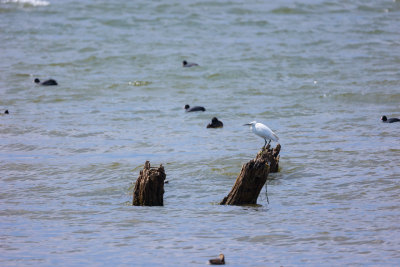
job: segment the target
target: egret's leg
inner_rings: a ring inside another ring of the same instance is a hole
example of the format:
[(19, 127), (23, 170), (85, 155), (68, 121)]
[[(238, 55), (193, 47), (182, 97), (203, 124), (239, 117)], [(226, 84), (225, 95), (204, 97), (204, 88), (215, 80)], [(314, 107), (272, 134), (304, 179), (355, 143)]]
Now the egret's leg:
[(264, 139), (265, 143), (263, 147), (264, 149), (266, 147), (267, 143), (266, 139)]
[(268, 145), (270, 144), (271, 140), (269, 140)]

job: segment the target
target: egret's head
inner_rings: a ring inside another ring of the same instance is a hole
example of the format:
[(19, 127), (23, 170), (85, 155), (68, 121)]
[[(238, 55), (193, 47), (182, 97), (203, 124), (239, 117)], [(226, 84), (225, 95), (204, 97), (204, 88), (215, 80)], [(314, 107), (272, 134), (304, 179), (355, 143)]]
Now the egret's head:
[(251, 126), (256, 124), (257, 122), (256, 121), (252, 121), (252, 122), (247, 123), (242, 126)]
[(387, 117), (385, 115), (381, 117), (381, 120), (385, 122), (386, 120), (387, 122)]

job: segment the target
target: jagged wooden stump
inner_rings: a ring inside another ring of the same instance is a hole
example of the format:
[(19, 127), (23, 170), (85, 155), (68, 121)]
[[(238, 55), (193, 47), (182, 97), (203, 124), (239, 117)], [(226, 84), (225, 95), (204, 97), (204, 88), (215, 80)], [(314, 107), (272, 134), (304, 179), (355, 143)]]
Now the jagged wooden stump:
[(163, 206), (164, 182), (166, 175), (163, 166), (158, 167), (150, 167), (150, 161), (145, 161), (144, 169), (140, 171), (140, 174), (135, 184), (133, 195), (133, 206)]
[(269, 145), (257, 154), (256, 158), (243, 165), (240, 173), (236, 180), (236, 181), (229, 194), (221, 201), (220, 205), (242, 205), (257, 204), (257, 199), (262, 188), (267, 180), (269, 172), (271, 171), (271, 165), (276, 173), (278, 171), (279, 163), (279, 152), (281, 147), (279, 143), (275, 149), (271, 150)]
[(279, 168), (279, 161), (280, 157), (279, 154), (281, 149), (281, 145), (279, 144), (273, 149), (270, 148), (270, 144), (269, 144), (264, 148), (257, 154), (256, 159), (258, 158), (262, 158), (266, 160), (270, 168), (269, 172), (272, 173), (278, 172)]

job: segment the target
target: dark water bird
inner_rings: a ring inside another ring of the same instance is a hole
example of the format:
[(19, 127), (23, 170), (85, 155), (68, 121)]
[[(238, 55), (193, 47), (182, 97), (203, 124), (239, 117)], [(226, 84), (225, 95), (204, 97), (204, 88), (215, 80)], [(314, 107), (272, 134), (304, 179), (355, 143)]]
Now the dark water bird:
[(252, 121), (252, 122), (245, 124), (244, 125), (244, 126), (249, 125), (253, 133), (259, 136), (265, 140), (264, 149), (267, 144), (267, 140), (269, 140), (268, 145), (271, 141), (272, 140), (278, 142), (279, 139), (277, 135), (267, 126), (261, 123), (255, 122), (257, 121)]
[(381, 120), (385, 123), (389, 123), (400, 122), (400, 119), (396, 118), (390, 118), (388, 119), (384, 114), (381, 118)]
[(223, 255), (222, 252), (219, 256), (219, 258), (214, 259), (210, 259), (208, 263), (212, 265), (224, 265), (225, 263), (224, 253)]
[(207, 111), (206, 110), (205, 108), (201, 106), (198, 106), (190, 107), (187, 103), (184, 107), (184, 108), (186, 111), (187, 112), (203, 111)]
[(7, 110), (5, 110), (4, 114), (9, 114), (8, 108)]
[(220, 121), (215, 117), (213, 117), (211, 123), (210, 122), (207, 126), (207, 128), (221, 128), (223, 127), (223, 123)]
[(34, 81), (37, 85), (38, 84), (46, 86), (54, 86), (59, 84), (53, 79), (50, 79), (43, 82), (39, 82), (41, 81), (37, 78), (35, 78)]
[(188, 62), (185, 60), (182, 62), (183, 66), (183, 67), (187, 67), (200, 66), (196, 63)]

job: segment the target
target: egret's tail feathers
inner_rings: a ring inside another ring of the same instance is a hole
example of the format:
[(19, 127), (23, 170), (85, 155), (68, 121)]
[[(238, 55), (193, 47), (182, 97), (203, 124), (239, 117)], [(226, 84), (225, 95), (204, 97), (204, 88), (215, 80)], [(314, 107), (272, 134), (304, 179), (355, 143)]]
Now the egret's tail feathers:
[(279, 138), (274, 132), (273, 135), (274, 136), (276, 140), (273, 140), (277, 142), (279, 139)]

